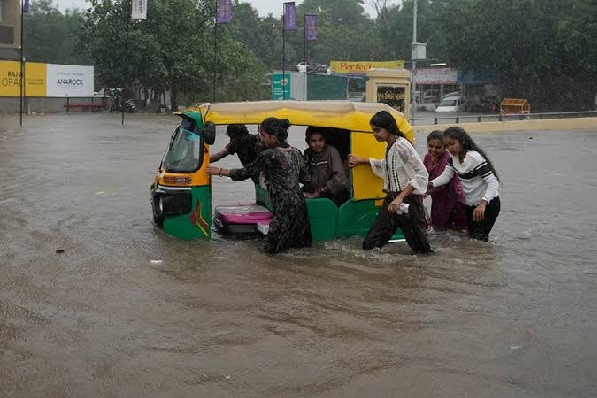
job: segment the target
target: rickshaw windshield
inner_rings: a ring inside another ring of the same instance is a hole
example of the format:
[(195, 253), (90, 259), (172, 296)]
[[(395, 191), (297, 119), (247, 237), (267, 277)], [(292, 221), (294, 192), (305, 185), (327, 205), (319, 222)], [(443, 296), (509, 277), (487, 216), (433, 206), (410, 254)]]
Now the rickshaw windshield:
[(192, 131), (189, 131), (182, 126), (177, 128), (172, 138), (168, 149), (165, 155), (163, 165), (167, 172), (194, 172), (198, 170), (203, 161), (203, 152), (202, 148), (203, 144), (202, 140), (199, 135)]

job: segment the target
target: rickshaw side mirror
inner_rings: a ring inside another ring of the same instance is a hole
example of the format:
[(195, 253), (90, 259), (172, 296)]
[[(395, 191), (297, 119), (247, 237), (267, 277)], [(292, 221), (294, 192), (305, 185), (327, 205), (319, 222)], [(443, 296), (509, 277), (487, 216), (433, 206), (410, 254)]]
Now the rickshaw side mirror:
[(202, 134), (204, 138), (204, 142), (208, 144), (209, 145), (213, 145), (215, 141), (216, 135), (216, 126), (212, 123), (206, 123), (202, 131)]

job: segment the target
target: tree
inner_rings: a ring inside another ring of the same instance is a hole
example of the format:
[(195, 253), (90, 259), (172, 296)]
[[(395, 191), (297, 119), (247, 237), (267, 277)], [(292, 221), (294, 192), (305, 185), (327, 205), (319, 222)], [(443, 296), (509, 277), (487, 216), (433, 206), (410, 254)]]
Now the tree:
[(277, 56), (277, 52), (281, 50), (281, 23), (272, 17), (260, 18), (256, 10), (248, 3), (236, 3), (234, 6), (234, 11), (231, 23), (223, 26), (227, 33), (231, 39), (243, 44), (245, 48), (252, 52), (257, 59), (265, 66), (269, 69), (273, 69), (278, 66), (280, 57)]
[[(319, 41), (313, 45), (312, 58), (318, 63), (326, 64), (333, 60), (354, 60), (385, 59), (386, 54), (380, 51), (379, 41), (375, 34), (375, 21), (370, 20), (364, 10), (362, 0), (306, 0), (303, 4), (299, 6), (298, 11), (300, 18), (305, 14), (317, 14), (319, 21)], [(294, 45), (302, 49), (302, 35)]]
[(51, 0), (40, 0), (32, 3), (30, 12), (24, 15), (24, 35), (23, 46), (24, 56), (28, 61), (61, 64), (88, 64), (90, 60), (86, 57), (76, 53), (74, 49), (77, 41), (76, 34), (83, 24), (83, 15), (79, 10), (68, 11), (64, 14), (54, 7)]
[[(414, 4), (413, 0), (406, 0), (400, 5), (388, 6), (384, 3), (378, 3), (378, 15), (376, 23), (377, 33), (384, 49), (386, 53), (391, 54), (390, 59), (397, 59), (410, 60), (411, 56), (413, 35), (413, 12)], [(417, 41), (421, 43), (427, 43), (427, 52), (428, 58), (441, 59), (445, 57), (443, 49), (444, 45), (442, 35), (438, 33), (438, 23), (436, 15), (437, 2), (433, 2), (426, 0), (419, 0), (417, 14)]]
[[(135, 85), (158, 90), (171, 90), (173, 107), (177, 108), (179, 95), (192, 99), (208, 99), (212, 90), (214, 64), (218, 66), (220, 75), (226, 74), (226, 80), (218, 77), (218, 84), (237, 80), (242, 76), (246, 76), (246, 93), (259, 93), (261, 88), (259, 79), (248, 79), (247, 71), (262, 73), (262, 69), (252, 54), (240, 45), (231, 45), (226, 28), (218, 28), (218, 40), (220, 44), (218, 53), (214, 55), (213, 40), (213, 7), (209, 4), (194, 0), (152, 0), (146, 20), (130, 21), (131, 0), (119, 0), (112, 2), (92, 0), (90, 9), (85, 19), (85, 28), (81, 35), (80, 47), (93, 58), (100, 80), (110, 87), (124, 87)], [(223, 89), (220, 100), (225, 100), (235, 95), (233, 90)]]
[[(91, 0), (91, 7), (85, 14), (77, 10), (60, 13), (49, 0), (38, 0), (25, 17), (24, 53), (28, 60), (64, 64), (94, 63), (100, 84), (112, 87), (135, 86), (159, 91), (172, 90), (174, 101), (180, 96), (193, 101), (211, 101), (215, 70), (218, 90), (217, 101), (268, 98), (268, 89), (264, 84), (266, 72), (282, 68), (282, 22), (280, 16), (259, 17), (256, 10), (249, 4), (236, 1), (232, 23), (214, 28), (214, 0), (150, 0), (147, 21), (130, 21), (131, 0)], [(427, 58), (450, 62), (462, 72), (496, 72), (501, 78), (502, 93), (509, 96), (519, 96), (529, 99), (534, 110), (565, 109), (581, 109), (592, 105), (597, 86), (597, 2), (593, 0), (560, 0), (556, 2), (541, 0), (418, 0), (418, 42), (427, 42)], [(303, 17), (307, 12), (319, 15), (319, 41), (307, 43), (307, 61), (325, 64), (334, 59), (363, 60), (411, 59), (413, 0), (403, 0), (399, 6), (389, 6), (385, 0), (376, 0), (377, 18), (371, 19), (364, 13), (363, 0), (307, 0), (297, 8), (297, 31), (285, 33), (285, 67), (303, 61)], [(218, 50), (214, 53), (214, 31), (217, 31)]]
[[(555, 2), (547, 2), (539, 0), (500, 1), (480, 0), (443, 0), (438, 10), (440, 24), (447, 56), (463, 70), (495, 70), (501, 75), (503, 91), (509, 96), (528, 98), (536, 109), (578, 109), (589, 102), (589, 93), (582, 89), (587, 86), (586, 82), (595, 81), (595, 72), (590, 72), (596, 63), (594, 41), (588, 38), (587, 29), (595, 33), (595, 17), (597, 13), (597, 5), (590, 0), (571, 0)], [(577, 90), (584, 91), (583, 97), (575, 94)], [(583, 50), (579, 51), (579, 41)]]

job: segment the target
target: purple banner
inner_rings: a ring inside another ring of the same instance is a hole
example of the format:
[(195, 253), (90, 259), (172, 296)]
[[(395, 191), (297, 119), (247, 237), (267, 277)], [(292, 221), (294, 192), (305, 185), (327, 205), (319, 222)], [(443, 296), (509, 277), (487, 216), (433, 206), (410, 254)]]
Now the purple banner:
[(318, 41), (318, 16), (310, 14), (305, 14), (304, 19), (304, 39), (308, 41)]
[(28, 13), (30, 10), (30, 1), (28, 0), (24, 0), (23, 6), (22, 8), (22, 12), (24, 13)]
[(218, 4), (217, 23), (224, 24), (224, 23), (228, 23), (231, 21), (232, 15), (232, 1), (230, 0), (217, 0)]
[(284, 4), (284, 30), (287, 31), (292, 30), (296, 30), (296, 9), (295, 2), (288, 2)]

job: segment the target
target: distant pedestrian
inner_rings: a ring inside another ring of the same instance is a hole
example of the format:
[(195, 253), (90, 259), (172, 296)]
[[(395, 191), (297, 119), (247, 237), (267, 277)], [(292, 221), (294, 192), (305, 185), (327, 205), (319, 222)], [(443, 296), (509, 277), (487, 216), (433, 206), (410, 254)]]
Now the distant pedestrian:
[(450, 127), (443, 133), (444, 141), (451, 155), (447, 166), (440, 176), (429, 182), (429, 188), (437, 188), (449, 183), (456, 172), (463, 186), (465, 197), (467, 222), (469, 235), (474, 239), (488, 242), (488, 236), (499, 214), (501, 205), (498, 193), (499, 182), (496, 170), (482, 149), (477, 146), (469, 135), (461, 127)]

